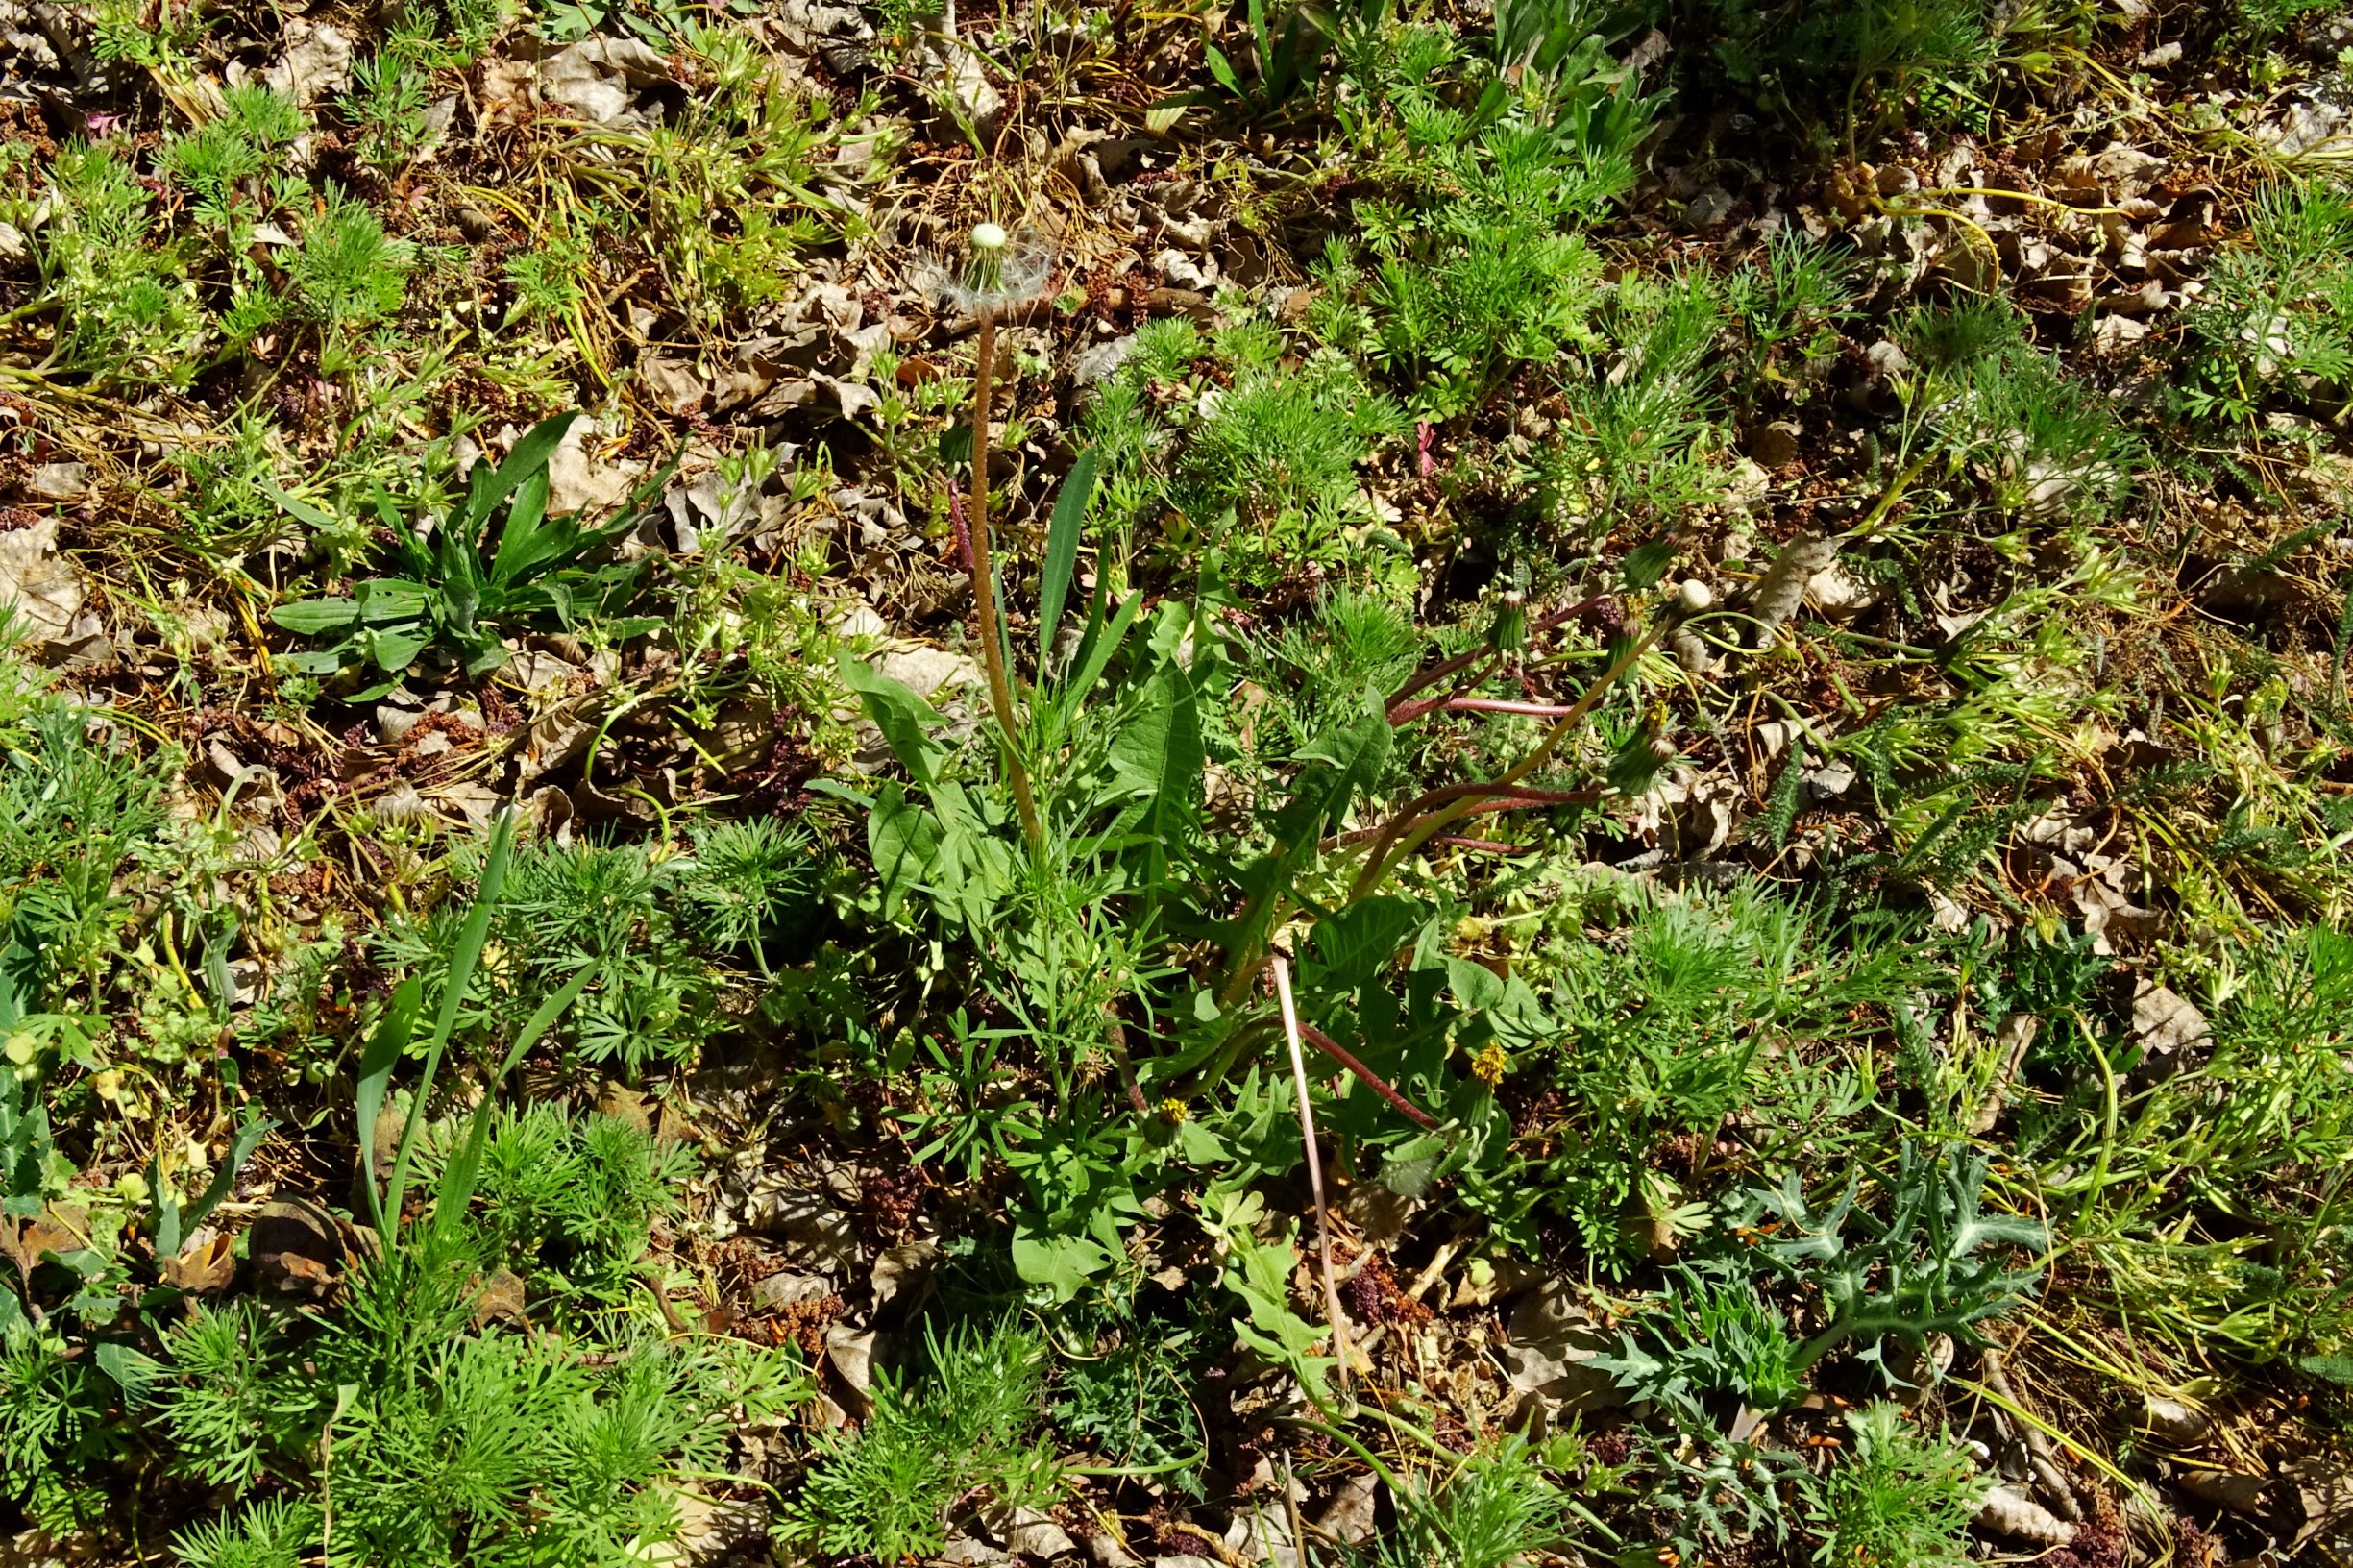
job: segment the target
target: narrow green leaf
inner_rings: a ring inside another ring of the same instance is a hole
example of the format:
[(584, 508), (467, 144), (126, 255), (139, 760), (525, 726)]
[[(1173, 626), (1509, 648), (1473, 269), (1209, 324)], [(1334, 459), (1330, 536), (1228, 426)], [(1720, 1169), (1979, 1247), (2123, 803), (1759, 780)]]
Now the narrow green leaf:
[[(179, 1216), (183, 1232), (192, 1232), (227, 1200), (244, 1164), (277, 1123), (269, 1118), (256, 1117), (243, 1124), (233, 1136), (227, 1151), (206, 1191)], [(159, 1240), (158, 1254), (167, 1255)], [(179, 1249), (175, 1244), (168, 1252), (175, 1255)]]
[[(479, 541), (492, 510), (533, 475), (544, 476), (552, 454), (581, 412), (575, 409), (541, 422), (518, 439), (507, 456), (479, 487), (470, 488), (467, 511), (474, 532), (469, 544)], [(474, 472), (478, 476), (481, 464)]]
[(386, 1225), (381, 1201), (371, 1164), (377, 1124), (387, 1096), (390, 1077), (412, 1039), (423, 993), (422, 980), (411, 976), (397, 989), (363, 1051), (355, 1095), (357, 1132), (362, 1180), (380, 1237)]
[(545, 470), (527, 477), (520, 485), (502, 529), (489, 576), (492, 582), (502, 586), (524, 580), (531, 572), (558, 558), (570, 545), (576, 533), (560, 520), (547, 517), (551, 486)]
[(314, 504), (281, 489), (266, 480), (261, 480), (258, 487), (286, 512), (300, 521), (318, 528), (334, 529), (339, 526), (339, 519)]
[(1039, 624), (1041, 673), (1044, 670), (1062, 618), (1068, 588), (1073, 577), (1085, 517), (1090, 503), (1098, 467), (1097, 450), (1090, 448), (1082, 452), (1060, 488), (1051, 520), (1045, 556), (1041, 575)]
[(583, 967), (561, 988), (545, 1000), (527, 1022), (502, 1063), (497, 1077), (502, 1079), (512, 1070), (582, 992), (595, 974), (594, 968)]
[(1094, 635), (1092, 623), (1090, 636), (1083, 639), (1074, 662), (1074, 672), (1065, 689), (1066, 701), (1074, 703), (1083, 699), (1100, 677), (1142, 608), (1143, 594), (1130, 593), (1107, 626), (1101, 627), (1099, 636)]
[(415, 1113), (407, 1119), (380, 1211), (397, 1225), (408, 1169), (434, 1081), (462, 1006), (464, 992), (480, 959), (510, 859), (517, 819), (514, 807), (502, 810), (494, 824), (484, 874), (454, 948), (433, 1030), (427, 1041), (425, 1061), (415, 1091)]

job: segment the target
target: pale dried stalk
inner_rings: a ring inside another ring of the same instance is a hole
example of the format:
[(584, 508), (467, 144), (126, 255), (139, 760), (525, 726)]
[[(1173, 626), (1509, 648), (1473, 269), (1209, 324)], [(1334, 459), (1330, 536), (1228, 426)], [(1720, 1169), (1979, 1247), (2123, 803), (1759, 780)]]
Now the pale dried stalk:
[(1347, 1398), (1350, 1375), (1350, 1356), (1346, 1318), (1341, 1305), (1330, 1246), (1330, 1225), (1310, 1094), (1310, 1082), (1306, 1068), (1301, 1028), (1291, 991), (1287, 957), (1279, 951), (1272, 956), (1272, 970), (1292, 1066), (1307, 1164), (1316, 1216), (1320, 1267), (1343, 1399)]

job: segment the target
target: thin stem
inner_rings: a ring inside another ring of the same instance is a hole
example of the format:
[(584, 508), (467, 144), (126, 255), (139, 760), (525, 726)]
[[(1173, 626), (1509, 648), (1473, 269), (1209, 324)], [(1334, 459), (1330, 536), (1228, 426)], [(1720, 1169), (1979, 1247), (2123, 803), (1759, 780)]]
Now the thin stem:
[[(1505, 793), (1546, 763), (1579, 723), (1660, 636), (1666, 624), (1662, 621), (1631, 644), (1565, 715), (1554, 723), (1540, 744), (1498, 778), (1472, 787), (1480, 794), (1491, 796)], [(1350, 894), (1351, 900), (1370, 894), (1390, 868), (1413, 853), (1422, 843), (1474, 810), (1474, 802), (1466, 798), (1424, 816), (1417, 816), (1413, 807), (1392, 819), (1376, 839)]]
[(1312, 1026), (1301, 1023), (1300, 1030), (1303, 1037), (1415, 1124), (1431, 1131), (1438, 1130), (1441, 1124), (1434, 1117), (1414, 1105), (1392, 1086), (1330, 1037)]
[(1453, 697), (1439, 704), (1444, 711), (1495, 713), (1541, 718), (1560, 718), (1572, 712), (1571, 705), (1467, 697)]
[(972, 466), (969, 500), (973, 588), (978, 632), (992, 705), (1003, 735), (1007, 772), (1025, 835), (1034, 846), (1042, 842), (1042, 829), (1022, 758), (997, 611), (989, 529), (989, 431), (995, 339), (994, 311), (983, 310), (978, 319), (972, 413)]
[(1347, 1323), (1340, 1300), (1330, 1246), (1330, 1224), (1302, 1044), (1302, 1031), (1295, 1008), (1287, 957), (1279, 951), (1272, 956), (1273, 976), (1292, 1063), (1307, 1164), (1316, 1212), (1321, 1273), (1338, 1368), (1341, 1395), (1347, 1399), (1350, 1377)]
[[(1484, 660), (1500, 658), (1491, 648), (1476, 648), (1422, 671), (1391, 694), (1385, 702), (1392, 725), (1400, 724), (1430, 710), (1434, 704), (1408, 705), (1413, 697), (1449, 676)], [(1527, 628), (1530, 639), (1541, 635), (1592, 609), (1606, 596), (1595, 595), (1545, 617)]]

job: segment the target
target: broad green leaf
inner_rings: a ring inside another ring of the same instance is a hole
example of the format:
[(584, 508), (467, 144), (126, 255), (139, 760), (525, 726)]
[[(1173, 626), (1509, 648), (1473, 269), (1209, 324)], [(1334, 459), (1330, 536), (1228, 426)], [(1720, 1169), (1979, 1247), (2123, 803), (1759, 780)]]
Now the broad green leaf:
[(314, 635), (350, 627), (359, 622), (360, 612), (357, 602), (350, 598), (323, 598), (298, 601), (275, 607), (271, 612), (272, 622), (285, 630)]
[(485, 636), (469, 653), (464, 662), (463, 668), (470, 678), (478, 678), (503, 667), (510, 657), (510, 650), (495, 638)]
[(317, 675), (333, 675), (341, 670), (349, 654), (349, 645), (339, 645), (336, 649), (290, 653), (282, 656), (284, 667), (295, 674)]
[(146, 1404), (150, 1393), (170, 1375), (171, 1369), (162, 1361), (131, 1345), (115, 1341), (101, 1341), (91, 1347), (92, 1361), (120, 1388), (126, 1409), (135, 1411)]
[(1111, 745), (1108, 759), (1115, 772), (1131, 787), (1169, 798), (1171, 806), (1179, 805), (1199, 792), (1205, 756), (1198, 711), (1191, 684), (1185, 673), (1172, 663), (1162, 663), (1143, 685), (1139, 705)]
[(895, 757), (915, 779), (928, 786), (936, 781), (944, 749), (924, 732), (945, 722), (930, 705), (908, 686), (874, 670), (871, 666), (846, 653), (840, 656), (839, 667), (845, 682), (857, 694)]
[(1507, 994), (1507, 982), (1485, 967), (1470, 960), (1450, 956), (1445, 960), (1450, 990), (1458, 1005), (1470, 1014), (1481, 1014), (1502, 1002)]
[(1428, 909), (1412, 900), (1384, 894), (1356, 900), (1315, 925), (1312, 941), (1319, 984), (1350, 992), (1378, 976), (1428, 917)]
[(1115, 773), (1149, 799), (1140, 825), (1148, 842), (1145, 874), (1151, 886), (1165, 883), (1169, 846), (1183, 842), (1202, 789), (1205, 750), (1197, 704), (1189, 677), (1172, 662), (1164, 662), (1144, 683), (1141, 705), (1114, 741), (1108, 758)]
[(1321, 838), (1329, 826), (1338, 824), (1355, 796), (1370, 790), (1380, 777), (1389, 756), (1394, 734), (1378, 693), (1366, 693), (1364, 711), (1352, 724), (1320, 737), (1301, 753), (1306, 766), (1275, 824), (1278, 836), (1286, 845), (1299, 849)]
[(396, 674), (408, 669), (416, 660), (429, 641), (429, 637), (411, 630), (387, 628), (365, 633), (365, 644), (369, 658), (383, 672)]
[(1221, 86), (1237, 96), (1242, 96), (1242, 91), (1238, 77), (1227, 57), (1215, 45), (1207, 45), (1206, 50), (1207, 62), (1213, 75)]
[(355, 585), (354, 599), (357, 606), (359, 619), (370, 625), (384, 625), (424, 619), (429, 615), (435, 597), (433, 590), (424, 583), (403, 578), (371, 578)]
[(893, 919), (909, 893), (926, 883), (940, 856), (943, 829), (938, 818), (908, 798), (902, 785), (891, 780), (878, 789), (868, 821), (869, 851), (883, 894), (883, 918)]
[(1101, 1245), (1084, 1235), (1042, 1235), (1028, 1233), (1024, 1222), (1018, 1222), (1012, 1242), (1012, 1258), (1017, 1275), (1026, 1283), (1052, 1287), (1058, 1304), (1069, 1302), (1109, 1267), (1114, 1256)]

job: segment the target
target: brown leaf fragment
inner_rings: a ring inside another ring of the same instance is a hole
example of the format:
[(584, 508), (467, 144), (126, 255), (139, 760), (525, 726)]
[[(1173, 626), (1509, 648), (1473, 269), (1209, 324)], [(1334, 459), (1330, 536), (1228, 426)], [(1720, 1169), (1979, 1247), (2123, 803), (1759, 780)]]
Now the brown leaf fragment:
[(2184, 1471), (2177, 1479), (2178, 1485), (2192, 1497), (2237, 1513), (2253, 1514), (2261, 1511), (2269, 1483), (2268, 1478), (2216, 1471)]
[(501, 1267), (483, 1279), (473, 1304), (473, 1320), (478, 1330), (495, 1321), (503, 1321), (518, 1327), (527, 1327), (525, 1281), (511, 1270)]
[(199, 1232), (177, 1256), (164, 1260), (159, 1267), (164, 1284), (193, 1294), (202, 1294), (224, 1288), (233, 1276), (235, 1265), (232, 1237), (207, 1226)]

